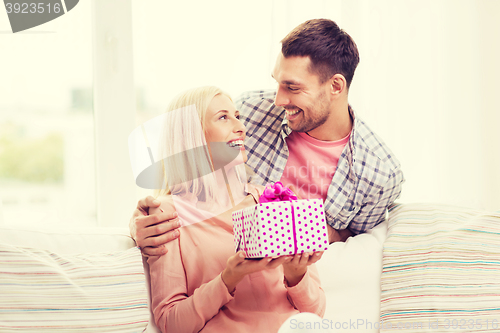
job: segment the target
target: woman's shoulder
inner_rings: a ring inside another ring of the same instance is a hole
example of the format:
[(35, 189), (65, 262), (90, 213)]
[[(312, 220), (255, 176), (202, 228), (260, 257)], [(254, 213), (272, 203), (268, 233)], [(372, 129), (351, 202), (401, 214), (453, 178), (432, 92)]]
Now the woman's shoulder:
[(160, 206), (157, 208), (150, 208), (149, 213), (150, 214), (154, 214), (163, 212), (168, 211), (173, 211), (176, 209), (175, 208), (172, 195), (161, 195), (155, 198), (160, 202)]
[(169, 194), (167, 195), (158, 195), (160, 196), (156, 197), (156, 200), (160, 201), (162, 203), (173, 203), (173, 196)]

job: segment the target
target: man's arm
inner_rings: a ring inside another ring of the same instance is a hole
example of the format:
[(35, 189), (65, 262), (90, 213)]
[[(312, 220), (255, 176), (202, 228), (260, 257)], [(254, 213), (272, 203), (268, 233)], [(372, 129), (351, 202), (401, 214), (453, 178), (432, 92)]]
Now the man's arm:
[(388, 179), (384, 187), (380, 192), (373, 195), (365, 202), (350, 221), (347, 228), (343, 229), (335, 229), (328, 225), (328, 234), (330, 243), (340, 241), (344, 242), (351, 236), (362, 233), (374, 227), (383, 221), (388, 207), (400, 196), (404, 177), (399, 167)]
[(179, 231), (175, 229), (179, 228), (179, 220), (176, 211), (173, 209), (163, 212), (149, 215), (150, 208), (159, 208), (160, 202), (149, 196), (138, 201), (137, 207), (134, 211), (129, 224), (130, 232), (137, 245), (141, 250), (143, 255), (148, 256), (159, 256), (168, 252), (164, 244), (171, 241), (179, 236)]
[(348, 228), (355, 234), (362, 233), (374, 227), (384, 221), (387, 208), (400, 196), (404, 179), (402, 171), (398, 168), (389, 178), (383, 190), (373, 199), (372, 199), (363, 205), (350, 222)]
[[(143, 256), (160, 256), (168, 253), (165, 244), (175, 239), (179, 236), (179, 231), (176, 229), (181, 225), (178, 216), (173, 204), (166, 205), (162, 205), (163, 212), (150, 214), (148, 212), (157, 212), (161, 202), (150, 196), (139, 200), (137, 207), (134, 211), (129, 225), (132, 238), (136, 241), (137, 246), (140, 246)], [(232, 212), (243, 208), (247, 206), (255, 204), (254, 197), (248, 194), (243, 201), (231, 209), (221, 214), (219, 218), (230, 220)]]
[(350, 237), (354, 235), (349, 229), (342, 229), (340, 230), (334, 229), (329, 225), (327, 224), (329, 242), (330, 244), (336, 242), (344, 242)]

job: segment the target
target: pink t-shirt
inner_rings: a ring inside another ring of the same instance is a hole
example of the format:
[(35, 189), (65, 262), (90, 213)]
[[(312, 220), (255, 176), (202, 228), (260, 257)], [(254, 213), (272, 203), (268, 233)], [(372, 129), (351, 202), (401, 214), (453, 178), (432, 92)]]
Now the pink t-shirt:
[(286, 139), (289, 152), (289, 157), (283, 174), (280, 181), (286, 186), (293, 185), (297, 189), (299, 196), (303, 198), (316, 199), (320, 198), (325, 201), (330, 183), (336, 170), (337, 165), (341, 154), (350, 137), (350, 133), (344, 138), (337, 141), (324, 141), (318, 140), (305, 133), (293, 131)]

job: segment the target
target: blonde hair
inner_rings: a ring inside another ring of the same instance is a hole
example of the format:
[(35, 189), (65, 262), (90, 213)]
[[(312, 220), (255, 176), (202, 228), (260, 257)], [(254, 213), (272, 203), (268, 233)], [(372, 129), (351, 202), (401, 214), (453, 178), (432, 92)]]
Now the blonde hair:
[[(174, 98), (168, 107), (165, 116), (164, 126), (160, 145), (162, 160), (162, 176), (166, 186), (162, 189), (156, 191), (156, 195), (182, 195), (193, 194), (202, 201), (220, 203), (214, 192), (217, 185), (212, 162), (205, 137), (205, 119), (208, 106), (216, 95), (224, 95), (232, 101), (231, 97), (219, 88), (212, 86), (204, 86), (186, 91)], [(246, 181), (245, 168), (243, 164), (235, 167), (238, 179)]]

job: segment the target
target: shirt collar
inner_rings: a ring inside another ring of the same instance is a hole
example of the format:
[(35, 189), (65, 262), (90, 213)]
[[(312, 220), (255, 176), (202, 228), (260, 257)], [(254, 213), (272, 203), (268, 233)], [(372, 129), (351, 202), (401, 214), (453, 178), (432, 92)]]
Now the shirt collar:
[(288, 125), (288, 121), (286, 117), (286, 112), (284, 108), (283, 110), (283, 115), (284, 113), (283, 119), (281, 124), (282, 126), (282, 134), (283, 138), (284, 138), (288, 137), (291, 133), (292, 131), (290, 127)]
[(355, 137), (357, 134), (358, 123), (359, 121), (356, 116), (354, 111), (350, 105), (349, 104), (348, 109), (352, 120), (352, 124), (351, 135), (347, 144), (348, 147), (350, 148), (346, 150), (346, 155), (348, 162), (351, 167), (351, 170), (353, 170), (352, 166), (354, 165), (355, 160), (354, 156), (356, 151), (354, 142), (356, 141)]

